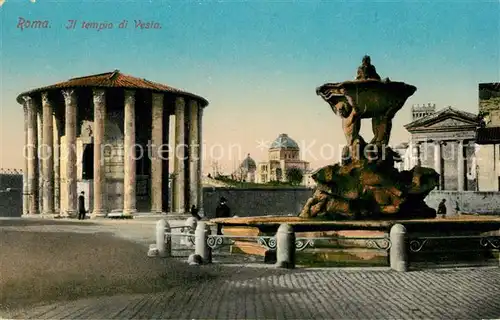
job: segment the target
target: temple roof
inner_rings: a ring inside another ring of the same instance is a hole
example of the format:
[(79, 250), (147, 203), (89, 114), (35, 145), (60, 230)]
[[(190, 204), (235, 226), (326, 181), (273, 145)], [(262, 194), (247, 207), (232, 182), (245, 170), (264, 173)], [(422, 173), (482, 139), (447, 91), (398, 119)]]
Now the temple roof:
[(457, 127), (466, 127), (475, 128), (478, 123), (478, 118), (476, 114), (471, 113), (455, 109), (451, 107), (447, 107), (436, 112), (418, 119), (403, 126), (410, 132), (417, 130), (434, 130), (438, 129), (443, 130), (460, 129)]
[(43, 87), (34, 89), (21, 93), (17, 98), (18, 103), (22, 103), (22, 97), (25, 96), (46, 91), (61, 89), (78, 88), (83, 88), (87, 87), (92, 88), (113, 88), (136, 89), (149, 90), (157, 92), (172, 93), (191, 97), (200, 100), (204, 107), (208, 105), (208, 101), (200, 96), (166, 85), (135, 77), (121, 73), (118, 69), (111, 72), (104, 73), (74, 78), (72, 78), (66, 81)]
[(299, 147), (297, 143), (285, 133), (283, 133), (278, 136), (272, 143), (269, 149), (294, 149), (299, 150)]

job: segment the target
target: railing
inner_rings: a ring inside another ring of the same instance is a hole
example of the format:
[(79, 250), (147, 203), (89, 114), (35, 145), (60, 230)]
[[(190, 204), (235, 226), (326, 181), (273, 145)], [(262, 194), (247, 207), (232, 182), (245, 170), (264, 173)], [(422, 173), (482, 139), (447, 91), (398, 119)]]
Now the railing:
[[(295, 253), (310, 248), (314, 248), (318, 241), (346, 240), (351, 241), (364, 241), (364, 248), (383, 250), (388, 251), (390, 269), (403, 272), (409, 270), (409, 266), (412, 255), (423, 252), (423, 248), (430, 243), (448, 240), (466, 240), (468, 244), (479, 244), (481, 248), (492, 250), (500, 250), (500, 235), (494, 235), (464, 236), (460, 235), (452, 236), (424, 236), (408, 235), (404, 226), (400, 224), (393, 225), (389, 234), (381, 237), (305, 237), (296, 238), (292, 226), (283, 223), (279, 228), (275, 236), (244, 236), (222, 235), (212, 235), (210, 225), (203, 221), (198, 223), (193, 218), (189, 218), (184, 226), (171, 228), (166, 220), (158, 220), (156, 232), (156, 245), (151, 247), (148, 255), (167, 257), (172, 256), (172, 237), (184, 237), (185, 243), (195, 251), (188, 260), (199, 264), (212, 262), (212, 253), (221, 247), (233, 245), (239, 240), (255, 243), (270, 251), (276, 251), (276, 266), (290, 268), (295, 268)], [(174, 229), (179, 229), (180, 233), (171, 232)]]
[(472, 240), (478, 240), (478, 244), (482, 247), (492, 249), (500, 249), (500, 237), (496, 236), (439, 236), (441, 237), (433, 236), (427, 236), (425, 237), (421, 237), (409, 238), (409, 250), (414, 253), (421, 252), (425, 245), (430, 243), (434, 241), (451, 240), (459, 240), (463, 239)]
[[(229, 235), (212, 235), (210, 227), (206, 222), (197, 223), (193, 218), (188, 218), (184, 226), (176, 227), (170, 227), (166, 220), (159, 220), (156, 227), (156, 244), (150, 246), (149, 256), (157, 256), (168, 257), (172, 256), (172, 237), (181, 237), (181, 245), (184, 239), (184, 244), (190, 249), (195, 249), (194, 255), (200, 256), (199, 260), (206, 263), (211, 263), (213, 252), (222, 247), (235, 245), (237, 241), (241, 241), (250, 242), (258, 245), (269, 251), (275, 251), (279, 255), (280, 232), (278, 231), (275, 236), (249, 236), (245, 235), (241, 236)], [(388, 236), (380, 237), (305, 237), (295, 238), (294, 232), (292, 241), (288, 239), (280, 240), (287, 242), (294, 252), (299, 252), (309, 248), (315, 248), (316, 243), (320, 241), (344, 240), (353, 241), (365, 241), (365, 247), (369, 249), (376, 249), (388, 251), (391, 246), (391, 242)], [(177, 229), (181, 232), (172, 232)]]

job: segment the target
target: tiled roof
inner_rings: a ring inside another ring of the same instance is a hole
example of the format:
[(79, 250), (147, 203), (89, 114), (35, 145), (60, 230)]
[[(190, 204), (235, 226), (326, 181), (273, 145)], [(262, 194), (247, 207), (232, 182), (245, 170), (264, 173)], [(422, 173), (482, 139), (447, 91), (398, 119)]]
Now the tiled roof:
[(476, 139), (475, 143), (480, 144), (489, 144), (500, 143), (500, 127), (486, 127), (484, 128), (478, 128), (476, 131)]
[(189, 96), (202, 101), (203, 105), (208, 105), (208, 101), (201, 97), (191, 93), (162, 84), (139, 78), (123, 74), (119, 70), (115, 70), (112, 72), (104, 73), (69, 79), (68, 81), (62, 82), (21, 93), (17, 98), (18, 103), (22, 103), (22, 97), (28, 95), (45, 91), (49, 91), (59, 89), (88, 87), (103, 88), (110, 88), (141, 89), (159, 92), (166, 92)]

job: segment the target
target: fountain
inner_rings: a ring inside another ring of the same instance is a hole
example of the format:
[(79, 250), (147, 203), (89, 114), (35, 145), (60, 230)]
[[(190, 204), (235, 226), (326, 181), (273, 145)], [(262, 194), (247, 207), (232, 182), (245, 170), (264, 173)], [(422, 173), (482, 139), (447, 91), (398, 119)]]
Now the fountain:
[[(347, 144), (343, 149), (342, 163), (324, 167), (313, 173), (313, 178), (317, 183), (317, 188), (313, 196), (306, 204), (299, 216), (306, 218), (322, 217), (333, 220), (348, 219), (395, 219), (434, 218), (437, 212), (425, 204), (424, 199), (438, 184), (439, 175), (432, 169), (423, 167), (417, 164), (412, 170), (400, 172), (394, 168), (394, 161), (401, 161), (398, 154), (388, 146), (392, 127), (392, 120), (410, 96), (416, 91), (416, 87), (400, 82), (392, 82), (387, 78), (381, 81), (368, 56), (364, 56), (362, 65), (358, 69), (357, 80), (324, 84), (315, 91), (330, 105), (335, 114), (342, 118), (342, 125)], [(360, 134), (361, 120), (372, 118), (373, 139), (367, 144)]]
[[(423, 167), (418, 163), (412, 170), (399, 172), (394, 166), (394, 161), (401, 161), (399, 155), (389, 147), (389, 140), (394, 116), (404, 105), (407, 99), (416, 92), (416, 87), (402, 82), (393, 82), (387, 78), (382, 80), (371, 63), (370, 57), (365, 56), (354, 80), (337, 83), (328, 83), (316, 88), (316, 94), (329, 104), (335, 114), (342, 118), (342, 127), (348, 144), (343, 148), (342, 161), (319, 169), (312, 175), (317, 185), (312, 197), (306, 202), (301, 212), (296, 217), (270, 216), (211, 219), (213, 223), (222, 225), (224, 236), (241, 237), (231, 245), (233, 250), (249, 254), (264, 255), (269, 262), (273, 260), (273, 244), (265, 241), (274, 235), (281, 224), (286, 223), (292, 226), (298, 238), (323, 239), (314, 243), (314, 252), (305, 255), (305, 260), (314, 261), (358, 262), (385, 265), (387, 261), (387, 250), (391, 244), (378, 242), (388, 235), (390, 228), (397, 223), (404, 224), (408, 232), (433, 236), (447, 234), (480, 234), (500, 228), (500, 220), (486, 217), (462, 217), (447, 219), (435, 219), (436, 211), (425, 204), (424, 199), (438, 184), (439, 176), (434, 169)], [(368, 144), (360, 134), (361, 119), (372, 119), (373, 138)], [(308, 246), (309, 241), (299, 241), (296, 246), (299, 251)], [(415, 240), (412, 245), (418, 249), (420, 243)], [(447, 247), (459, 245), (455, 242)], [(371, 249), (366, 251), (367, 244)]]

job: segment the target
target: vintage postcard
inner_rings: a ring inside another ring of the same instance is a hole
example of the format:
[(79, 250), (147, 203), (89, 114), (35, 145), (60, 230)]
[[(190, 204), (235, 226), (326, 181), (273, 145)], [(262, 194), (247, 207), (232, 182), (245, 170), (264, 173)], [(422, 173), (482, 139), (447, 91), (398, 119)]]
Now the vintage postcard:
[(439, 319), (500, 319), (500, 1), (368, 1), (329, 1), (0, 0), (0, 319)]

